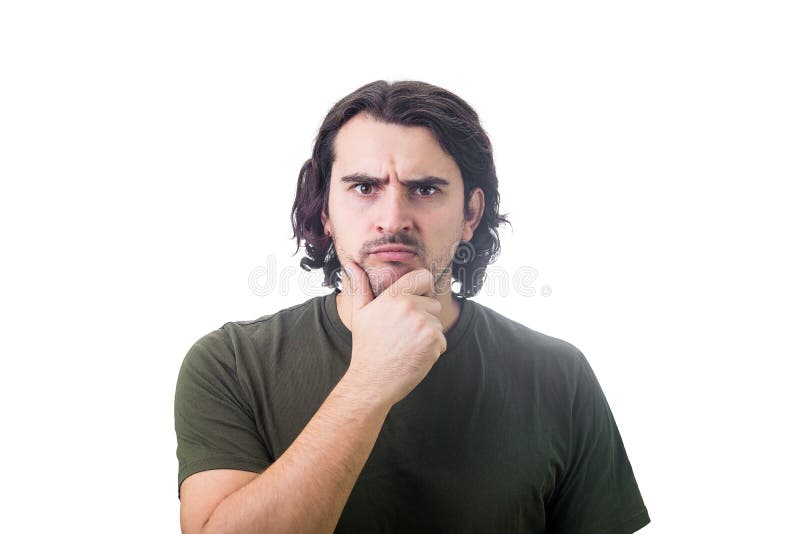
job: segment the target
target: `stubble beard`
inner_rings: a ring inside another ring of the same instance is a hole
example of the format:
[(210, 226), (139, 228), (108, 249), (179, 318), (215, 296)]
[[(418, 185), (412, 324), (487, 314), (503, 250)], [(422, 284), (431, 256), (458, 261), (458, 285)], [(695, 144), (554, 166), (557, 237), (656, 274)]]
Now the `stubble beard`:
[[(380, 267), (366, 267), (365, 271), (367, 275), (374, 296), (377, 297), (391, 286), (404, 275), (416, 269), (407, 267), (398, 274), (397, 269), (398, 265), (403, 268), (404, 264), (394, 263), (394, 266)], [(434, 291), (436, 295), (446, 294), (450, 292), (450, 283), (452, 268), (452, 263), (453, 255), (443, 255), (443, 256), (429, 263), (423, 261), (423, 265), (434, 275)], [(398, 289), (401, 292), (409, 290), (416, 294), (415, 288), (406, 287), (401, 284)]]
[[(398, 262), (390, 262), (392, 267), (370, 267), (365, 265), (367, 254), (363, 252), (357, 261), (336, 246), (335, 232), (332, 227), (331, 235), (336, 253), (339, 258), (344, 257), (358, 264), (366, 272), (373, 294), (376, 298), (404, 275), (416, 268), (406, 268), (401, 274), (397, 275), (397, 267), (405, 265)], [(464, 224), (462, 220), (462, 225), (450, 246), (446, 249), (442, 255), (427, 263), (423, 261), (423, 265), (434, 275), (434, 291), (436, 296), (451, 293), (452, 265), (456, 250), (460, 242), (460, 237)], [(400, 288), (401, 291), (409, 289), (407, 288)]]

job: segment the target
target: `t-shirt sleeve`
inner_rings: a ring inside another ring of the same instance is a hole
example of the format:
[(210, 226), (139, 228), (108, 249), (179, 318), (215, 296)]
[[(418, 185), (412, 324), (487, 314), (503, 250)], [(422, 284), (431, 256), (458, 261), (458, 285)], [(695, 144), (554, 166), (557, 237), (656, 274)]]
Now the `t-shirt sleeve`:
[(189, 350), (180, 368), (176, 387), (174, 411), (178, 464), (178, 488), (180, 497), (180, 485), (187, 477), (197, 472), (215, 469), (234, 469), (259, 473), (265, 470), (271, 462), (269, 454), (258, 432), (250, 402), (246, 397), (237, 374), (236, 355), (222, 328), (199, 339)]
[(638, 530), (650, 522), (649, 516), (640, 493), (619, 432), (611, 411), (597, 379), (583, 354), (579, 353), (577, 376), (572, 406), (571, 437), (569, 457), (551, 498), (548, 503), (547, 522), (547, 532), (568, 534), (629, 534)]

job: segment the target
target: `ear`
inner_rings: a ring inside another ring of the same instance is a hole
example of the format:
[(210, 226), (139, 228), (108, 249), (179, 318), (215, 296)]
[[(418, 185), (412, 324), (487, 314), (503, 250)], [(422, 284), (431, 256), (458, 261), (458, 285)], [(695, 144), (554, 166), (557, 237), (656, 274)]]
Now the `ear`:
[(330, 231), (328, 214), (327, 214), (325, 210), (321, 213), (321, 220), (323, 227), (323, 228), (325, 235), (330, 235)]
[(461, 237), (462, 241), (470, 241), (476, 228), (477, 228), (482, 218), (485, 206), (484, 202), (484, 191), (480, 188), (476, 187), (471, 190), (465, 218), (464, 228)]

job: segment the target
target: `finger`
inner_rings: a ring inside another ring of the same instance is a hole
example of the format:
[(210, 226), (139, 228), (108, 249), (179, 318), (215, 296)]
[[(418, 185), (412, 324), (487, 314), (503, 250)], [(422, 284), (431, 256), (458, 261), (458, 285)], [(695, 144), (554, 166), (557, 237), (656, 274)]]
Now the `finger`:
[(351, 297), (352, 308), (354, 311), (359, 310), (371, 302), (374, 298), (369, 280), (366, 274), (358, 264), (348, 259), (340, 259), (343, 269), (343, 277), (342, 275), (343, 289), (347, 295)]
[(441, 302), (434, 298), (426, 296), (411, 295), (404, 298), (410, 299), (414, 304), (415, 308), (434, 316), (436, 319), (440, 319), (442, 308)]
[(392, 295), (414, 295), (435, 297), (433, 274), (428, 269), (417, 269), (404, 275), (389, 287)]

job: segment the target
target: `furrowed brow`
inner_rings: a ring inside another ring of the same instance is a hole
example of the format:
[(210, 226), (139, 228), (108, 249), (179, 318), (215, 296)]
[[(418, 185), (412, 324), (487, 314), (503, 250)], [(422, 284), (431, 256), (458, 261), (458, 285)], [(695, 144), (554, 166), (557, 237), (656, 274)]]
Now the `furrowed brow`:
[(342, 177), (338, 180), (343, 183), (367, 183), (373, 185), (384, 185), (389, 182), (389, 178), (381, 178), (370, 176), (366, 174), (362, 173), (354, 173)]
[(433, 176), (428, 176), (416, 179), (404, 180), (400, 182), (404, 185), (413, 187), (428, 186), (434, 186), (445, 187), (449, 185), (449, 181), (445, 179), (439, 177)]
[[(354, 173), (342, 177), (338, 180), (343, 183), (364, 183), (374, 185), (385, 185), (389, 182), (389, 178), (380, 178), (368, 175), (364, 173)], [(421, 178), (405, 180), (400, 181), (404, 186), (417, 187), (431, 185), (445, 187), (451, 183), (446, 179), (434, 176), (426, 176)]]

